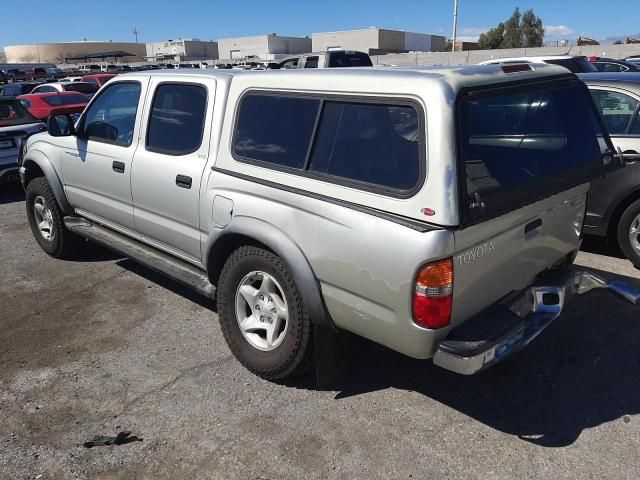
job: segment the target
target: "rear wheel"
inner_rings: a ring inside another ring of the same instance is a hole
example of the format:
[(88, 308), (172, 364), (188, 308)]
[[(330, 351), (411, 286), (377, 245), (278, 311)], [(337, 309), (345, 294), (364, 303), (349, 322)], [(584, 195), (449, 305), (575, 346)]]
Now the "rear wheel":
[(46, 253), (55, 258), (62, 258), (69, 257), (76, 253), (81, 239), (65, 228), (63, 220), (64, 215), (59, 206), (48, 182), (45, 177), (39, 177), (28, 183), (26, 190), (26, 211), (29, 224), (36, 241)]
[(242, 246), (229, 257), (223, 268), (218, 286), (217, 297), (219, 320), (225, 339), (235, 357), (252, 372), (268, 380), (279, 380), (296, 375), (309, 366), (312, 349), (311, 323), (293, 279), (285, 264), (277, 255), (258, 247)]
[(620, 219), (618, 226), (618, 241), (621, 248), (626, 257), (638, 268), (640, 268), (640, 200), (637, 200), (627, 207)]

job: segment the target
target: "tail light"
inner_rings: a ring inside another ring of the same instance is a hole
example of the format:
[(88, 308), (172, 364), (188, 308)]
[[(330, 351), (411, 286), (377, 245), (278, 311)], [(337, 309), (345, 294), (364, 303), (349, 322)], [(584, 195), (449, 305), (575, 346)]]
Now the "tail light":
[(413, 320), (419, 326), (432, 329), (437, 329), (449, 325), (451, 319), (453, 284), (453, 260), (449, 258), (430, 263), (422, 267), (417, 276), (412, 300)]

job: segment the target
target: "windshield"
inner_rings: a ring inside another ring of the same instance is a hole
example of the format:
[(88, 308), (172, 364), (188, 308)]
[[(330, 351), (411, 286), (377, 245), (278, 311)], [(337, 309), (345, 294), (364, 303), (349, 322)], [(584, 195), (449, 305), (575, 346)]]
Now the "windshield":
[(0, 99), (0, 127), (20, 125), (30, 123), (36, 123), (39, 121), (34, 117), (33, 117), (19, 101), (15, 99)]
[(46, 103), (51, 106), (57, 106), (77, 104), (86, 104), (89, 102), (89, 98), (82, 94), (78, 93), (78, 94), (65, 95), (61, 95), (45, 96), (41, 99)]
[(329, 52), (329, 67), (369, 67), (373, 65), (370, 58), (367, 54), (361, 52)]
[[(529, 204), (554, 193), (586, 182), (604, 173), (604, 154), (613, 150), (585, 86), (576, 81), (564, 81), (559, 83), (504, 89), (490, 93), (478, 93), (463, 97), (459, 109), (459, 119), (461, 134), (461, 154), (466, 176), (466, 191), (469, 205), (474, 204), (465, 214), (467, 220), (489, 217)], [(614, 168), (614, 162), (610, 162), (610, 168)]]
[(74, 91), (86, 94), (93, 94), (98, 91), (99, 87), (95, 85), (87, 83), (73, 82), (65, 83), (64, 89), (67, 91)]

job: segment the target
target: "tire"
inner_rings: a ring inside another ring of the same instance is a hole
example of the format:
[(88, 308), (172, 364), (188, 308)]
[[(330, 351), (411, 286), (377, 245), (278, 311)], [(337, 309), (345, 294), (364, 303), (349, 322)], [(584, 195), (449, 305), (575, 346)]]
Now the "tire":
[[(76, 253), (80, 244), (80, 238), (68, 230), (64, 225), (63, 219), (64, 215), (59, 206), (48, 182), (45, 177), (38, 177), (27, 184), (25, 202), (28, 221), (34, 236), (39, 245), (46, 253), (55, 258), (69, 258)], [(40, 227), (46, 224), (45, 228)]]
[(617, 235), (619, 244), (621, 249), (627, 258), (633, 263), (636, 268), (640, 268), (640, 200), (637, 200), (626, 208), (622, 215), (618, 224), (618, 228)]
[(312, 326), (298, 290), (289, 271), (284, 263), (277, 255), (258, 247), (244, 246), (234, 251), (227, 260), (221, 272), (217, 292), (218, 315), (224, 337), (233, 354), (248, 370), (267, 380), (283, 380), (301, 373), (311, 366), (313, 349)]

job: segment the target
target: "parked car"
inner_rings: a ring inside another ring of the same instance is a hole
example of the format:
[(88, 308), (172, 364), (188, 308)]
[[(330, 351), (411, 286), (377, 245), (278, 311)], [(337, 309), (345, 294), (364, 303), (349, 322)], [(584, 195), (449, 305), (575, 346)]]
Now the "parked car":
[(34, 67), (25, 69), (25, 78), (27, 81), (40, 80), (44, 80), (47, 76), (47, 70), (43, 67)]
[(117, 68), (117, 73), (125, 73), (133, 71), (132, 67), (128, 65), (118, 65)]
[(94, 64), (85, 64), (87, 65), (82, 65), (78, 66), (77, 71), (85, 75), (92, 73), (97, 73), (101, 72), (101, 68), (100, 65)]
[(332, 68), (341, 67), (370, 67), (373, 65), (371, 59), (367, 53), (356, 51), (337, 50), (331, 51), (290, 56), (279, 62), (277, 68), (286, 69)]
[(81, 80), (83, 82), (90, 83), (98, 86), (99, 87), (103, 86), (106, 82), (117, 76), (116, 74), (93, 74), (91, 75), (83, 76)]
[(47, 67), (49, 68), (45, 68), (46, 72), (46, 79), (52, 79), (56, 81), (60, 81), (60, 79), (67, 77), (67, 73), (61, 69), (56, 67)]
[(468, 375), (495, 364), (526, 345), (560, 315), (570, 297), (602, 286), (640, 304), (640, 293), (626, 284), (605, 281), (593, 273), (569, 268), (579, 248), (590, 180), (620, 168), (607, 133), (584, 84), (561, 67), (520, 65), (515, 69), (508, 66), (461, 66), (430, 70), (370, 69), (326, 69), (310, 72), (179, 71), (121, 75), (103, 87), (76, 123), (65, 116), (50, 116), (48, 133), (30, 137), (21, 160), (21, 178), (26, 191), (26, 213), (36, 241), (51, 257), (74, 256), (78, 236), (97, 241), (216, 299), (220, 325), (230, 349), (242, 364), (265, 379), (282, 379), (301, 371), (315, 358), (328, 358), (336, 331), (349, 331), (416, 358), (433, 358), (435, 365)]
[(25, 94), (29, 93), (36, 87), (43, 84), (39, 82), (18, 82), (16, 83), (11, 83), (0, 86), (0, 96), (9, 96), (14, 97)]
[(80, 76), (65, 76), (67, 77), (60, 78), (58, 81), (59, 83), (76, 82), (82, 81), (82, 77)]
[(640, 66), (626, 61), (594, 56), (590, 56), (586, 59), (593, 64), (599, 72), (640, 72)]
[(6, 70), (6, 74), (8, 78), (8, 81), (13, 82), (25, 81), (26, 79), (26, 74), (24, 70), (16, 68), (10, 68)]
[(117, 73), (118, 71), (118, 66), (114, 64), (101, 64), (100, 67), (100, 71), (104, 73)]
[(584, 73), (595, 72), (598, 70), (586, 58), (585, 56), (577, 55), (551, 55), (547, 56), (515, 57), (493, 59), (479, 63), (483, 65), (497, 64), (501, 65), (505, 64), (524, 63), (542, 63), (558, 65), (563, 67), (574, 73)]
[(32, 90), (31, 93), (46, 93), (70, 91), (82, 93), (91, 97), (97, 92), (100, 87), (96, 84), (80, 81), (75, 81), (71, 82), (59, 82), (43, 84), (39, 85)]
[(624, 153), (630, 166), (621, 171), (615, 172), (605, 178), (593, 179), (584, 229), (586, 234), (608, 237), (613, 242), (617, 242), (626, 256), (636, 267), (640, 268), (640, 155), (640, 118), (638, 113), (640, 109), (640, 73), (599, 73), (579, 76), (590, 89), (597, 108), (601, 114), (615, 148)]
[(21, 95), (17, 98), (36, 119), (46, 120), (50, 115), (57, 114), (67, 113), (73, 116), (82, 112), (84, 108), (89, 102), (90, 98), (82, 93), (72, 92), (55, 92), (53, 93), (45, 93)]
[(0, 96), (0, 183), (18, 180), (18, 165), (17, 160), (22, 141), (27, 135), (45, 130), (46, 126), (31, 115), (21, 104), (18, 100), (12, 97), (4, 97)]

